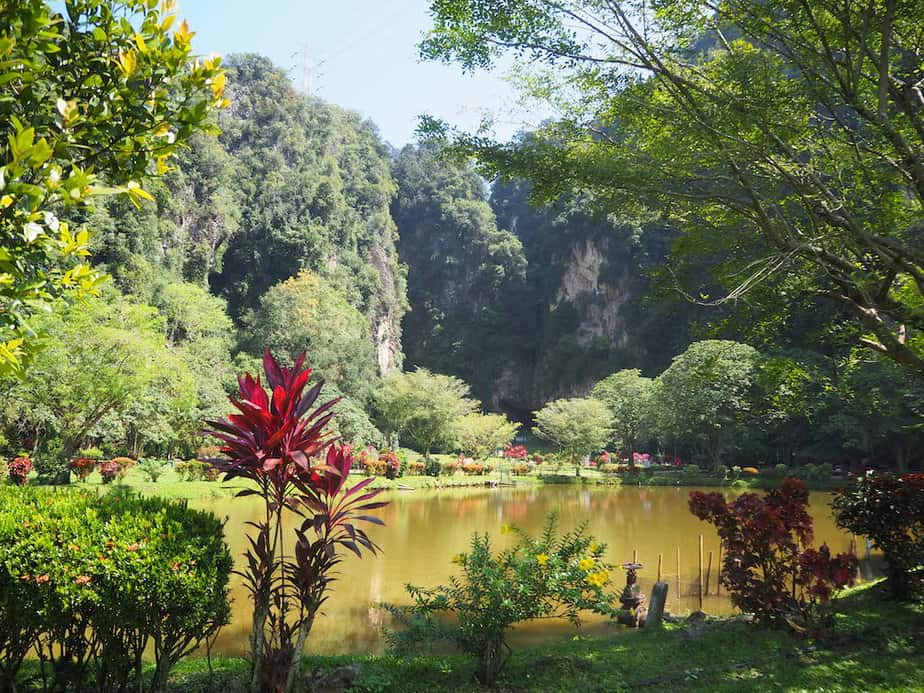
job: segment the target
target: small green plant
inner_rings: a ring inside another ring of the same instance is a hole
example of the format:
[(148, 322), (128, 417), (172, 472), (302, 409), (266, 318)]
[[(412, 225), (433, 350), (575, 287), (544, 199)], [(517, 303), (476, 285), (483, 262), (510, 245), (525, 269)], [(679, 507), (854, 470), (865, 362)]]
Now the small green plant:
[(701, 472), (699, 465), (693, 464), (688, 464), (683, 466), (683, 473), (688, 476), (698, 476)]
[(602, 557), (607, 546), (594, 540), (583, 525), (574, 531), (559, 535), (556, 518), (553, 514), (548, 518), (541, 536), (533, 537), (518, 528), (503, 526), (501, 532), (513, 532), (520, 538), (516, 545), (495, 555), (487, 535), (473, 534), (469, 552), (457, 555), (453, 560), (462, 570), (461, 576), (451, 578), (449, 584), (426, 589), (410, 585), (406, 587), (415, 604), (406, 607), (391, 605), (385, 607), (405, 629), (387, 633), (392, 647), (402, 650), (436, 640), (447, 640), (477, 659), (475, 677), (484, 684), (492, 685), (512, 653), (506, 637), (514, 624), (535, 619), (564, 618), (579, 626), (581, 611), (613, 615), (616, 594), (609, 590), (613, 566)]
[(443, 471), (443, 464), (436, 459), (431, 457), (431, 458), (427, 460), (424, 469), (424, 474), (433, 477), (439, 477)]
[(145, 458), (138, 461), (138, 469), (147, 479), (155, 484), (165, 471), (165, 466), (163, 461), (151, 458)]

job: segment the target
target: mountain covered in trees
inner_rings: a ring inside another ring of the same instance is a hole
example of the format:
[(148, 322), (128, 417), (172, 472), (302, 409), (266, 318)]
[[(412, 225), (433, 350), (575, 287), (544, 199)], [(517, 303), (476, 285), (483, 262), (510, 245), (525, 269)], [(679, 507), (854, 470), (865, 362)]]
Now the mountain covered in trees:
[[(49, 332), (44, 354), (26, 382), (3, 381), (2, 429), (9, 443), (66, 463), (88, 442), (135, 455), (192, 454), (201, 420), (224, 415), (237, 372), (259, 370), (257, 360), (265, 348), (289, 361), (304, 350), (328, 394), (344, 396), (337, 406), (339, 432), (356, 445), (381, 444), (392, 430), (382, 413), (382, 381), (390, 372), (419, 368), (464, 380), (483, 407), (532, 426), (534, 412), (552, 400), (584, 396), (609, 375), (632, 368), (637, 380), (665, 374), (692, 343), (705, 337), (746, 340), (764, 354), (746, 367), (735, 441), (726, 444), (751, 459), (767, 458), (768, 449), (787, 462), (797, 452), (832, 460), (845, 448), (855, 456), (893, 455), (907, 464), (919, 429), (920, 389), (887, 364), (870, 363), (836, 340), (836, 317), (793, 299), (786, 320), (770, 325), (749, 315), (749, 303), (718, 309), (699, 306), (680, 295), (664, 264), (682, 239), (679, 230), (657, 215), (601, 203), (591, 192), (570, 190), (543, 204), (534, 202), (532, 184), (515, 179), (484, 180), (469, 161), (453, 157), (431, 140), (396, 150), (380, 139), (374, 124), (333, 105), (297, 93), (283, 72), (260, 56), (241, 55), (226, 61), (229, 107), (216, 115), (219, 136), (196, 136), (165, 175), (147, 183), (151, 202), (109, 197), (72, 220), (94, 229), (92, 259), (113, 278), (102, 294), (52, 316), (36, 317), (35, 328)], [(661, 403), (660, 433), (638, 431), (639, 439), (692, 450), (703, 425), (689, 418), (696, 409), (683, 404), (669, 422), (675, 396), (669, 393)], [(676, 271), (702, 274), (703, 261), (687, 254)], [(706, 397), (702, 416), (716, 409)]]

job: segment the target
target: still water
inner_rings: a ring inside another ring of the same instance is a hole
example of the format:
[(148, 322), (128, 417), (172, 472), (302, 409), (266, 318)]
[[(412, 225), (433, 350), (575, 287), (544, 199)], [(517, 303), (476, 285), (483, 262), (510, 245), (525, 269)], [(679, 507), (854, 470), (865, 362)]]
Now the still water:
[[(634, 552), (644, 565), (638, 580), (647, 595), (657, 576), (659, 553), (662, 558), (662, 578), (670, 584), (668, 611), (681, 614), (698, 609), (698, 569), (699, 535), (703, 535), (706, 560), (713, 553), (709, 593), (703, 601), (706, 613), (720, 614), (734, 611), (724, 591), (716, 595), (719, 541), (714, 529), (691, 515), (686, 502), (692, 488), (588, 487), (564, 485), (522, 488), (391, 491), (381, 495), (391, 503), (379, 512), (386, 527), (369, 526), (369, 533), (383, 552), (359, 560), (350, 554), (341, 566), (341, 577), (309, 637), (309, 651), (320, 654), (379, 653), (384, 649), (383, 627), (388, 625), (387, 615), (377, 605), (382, 602), (407, 603), (406, 582), (429, 587), (445, 581), (455, 570), (451, 557), (467, 549), (472, 532), (487, 533), (496, 547), (504, 547), (513, 537), (499, 533), (506, 522), (535, 533), (540, 530), (548, 513), (557, 511), (561, 528), (567, 530), (586, 522), (591, 533), (608, 545), (607, 557), (617, 564), (632, 560)], [(194, 505), (228, 518), (225, 532), (238, 566), (246, 546), (244, 522), (262, 518), (259, 501), (250, 498), (198, 501)], [(246, 652), (250, 614), (248, 596), (236, 576), (232, 578), (233, 620), (222, 632), (212, 652), (237, 656)], [(829, 506), (831, 493), (811, 493), (810, 502), (815, 524), (815, 545), (826, 542), (834, 552), (847, 550), (851, 537), (835, 528)], [(517, 628), (512, 640), (521, 645), (570, 635), (575, 631), (568, 624), (547, 621)], [(592, 616), (581, 632), (598, 634), (614, 627)], [(622, 574), (616, 576), (617, 585), (624, 584)]]

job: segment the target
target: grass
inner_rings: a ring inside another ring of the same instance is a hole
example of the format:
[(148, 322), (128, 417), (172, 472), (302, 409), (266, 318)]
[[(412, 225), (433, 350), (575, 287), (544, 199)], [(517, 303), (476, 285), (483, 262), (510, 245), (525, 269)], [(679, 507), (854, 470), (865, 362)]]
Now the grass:
[[(857, 588), (840, 601), (841, 610), (832, 633), (823, 641), (811, 641), (733, 620), (711, 620), (697, 629), (670, 623), (662, 629), (619, 633), (602, 638), (581, 637), (516, 652), (494, 690), (512, 693), (523, 691), (706, 691), (722, 693), (744, 691), (924, 691), (924, 678), (919, 670), (924, 659), (924, 605), (899, 604), (885, 599), (881, 583)], [(362, 671), (352, 690), (375, 692), (459, 691), (472, 693), (489, 690), (472, 682), (472, 661), (461, 655), (386, 657), (309, 657), (305, 663), (308, 670), (326, 671), (357, 661)], [(172, 675), (173, 691), (236, 693), (243, 690), (248, 665), (241, 659), (213, 660), (214, 675), (209, 677), (204, 659), (183, 661)]]
[[(652, 475), (620, 473), (616, 474), (603, 474), (593, 469), (584, 469), (580, 478), (575, 476), (573, 467), (564, 465), (559, 468), (552, 468), (524, 476), (501, 475), (497, 470), (483, 476), (406, 476), (392, 480), (376, 476), (370, 487), (396, 490), (407, 489), (444, 489), (474, 487), (482, 487), (488, 482), (510, 481), (518, 485), (553, 484), (629, 485), (652, 486), (695, 486), (732, 487), (744, 490), (772, 488), (779, 485), (781, 480), (764, 476), (746, 476), (736, 481), (702, 474), (691, 475), (680, 472), (659, 473)], [(230, 483), (182, 480), (169, 466), (157, 482), (151, 482), (136, 468), (132, 468), (120, 483), (144, 495), (157, 495), (167, 498), (185, 500), (229, 498), (247, 485), (239, 480)], [(804, 481), (810, 490), (827, 491), (844, 486), (845, 479), (822, 481)], [(107, 491), (110, 487), (103, 484), (98, 472), (93, 472), (86, 482), (73, 482), (77, 485)], [(433, 455), (442, 461), (456, 458), (449, 455)], [(351, 478), (357, 480), (363, 477), (355, 472)]]

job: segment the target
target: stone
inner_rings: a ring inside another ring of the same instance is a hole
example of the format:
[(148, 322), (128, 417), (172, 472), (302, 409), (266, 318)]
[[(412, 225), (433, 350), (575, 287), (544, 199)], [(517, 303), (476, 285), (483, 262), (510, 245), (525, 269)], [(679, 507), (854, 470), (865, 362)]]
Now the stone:
[(339, 667), (314, 678), (311, 690), (317, 693), (343, 693), (349, 690), (361, 673), (362, 667), (361, 663), (355, 663)]
[(655, 584), (652, 590), (651, 596), (648, 604), (648, 608), (644, 623), (645, 627), (658, 627), (662, 623), (669, 588), (668, 583), (662, 581)]

